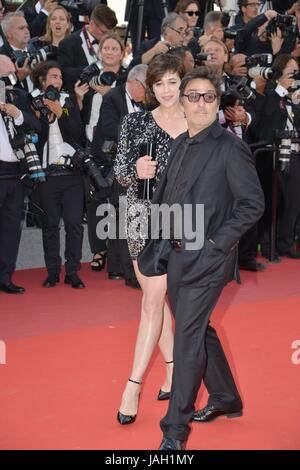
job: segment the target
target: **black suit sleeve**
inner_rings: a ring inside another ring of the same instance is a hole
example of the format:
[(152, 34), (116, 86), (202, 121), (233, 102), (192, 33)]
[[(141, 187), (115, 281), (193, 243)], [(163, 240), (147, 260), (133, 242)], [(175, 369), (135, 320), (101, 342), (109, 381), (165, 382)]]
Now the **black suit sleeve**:
[(64, 84), (67, 89), (71, 92), (73, 92), (74, 86), (80, 75), (83, 69), (87, 64), (79, 65), (74, 65), (79, 63), (75, 60), (80, 52), (80, 41), (74, 38), (69, 37), (64, 40), (60, 42), (57, 53), (57, 62), (61, 65), (63, 72)]
[(264, 198), (261, 186), (259, 182), (257, 174), (249, 147), (241, 139), (234, 139), (234, 143), (230, 149), (224, 149), (224, 153), (226, 177), (232, 194), (235, 201), (235, 205), (230, 218), (214, 233), (210, 235), (218, 248), (227, 254), (235, 246), (243, 234), (257, 222), (263, 214), (264, 208)]
[(25, 18), (28, 24), (30, 32), (31, 37), (40, 36), (42, 36), (46, 31), (46, 25), (48, 16), (43, 12), (41, 11), (40, 10), (39, 14), (31, 14), (25, 13)]
[(117, 145), (121, 117), (123, 116), (122, 101), (118, 100), (116, 96), (112, 96), (109, 92), (109, 94), (104, 96), (103, 99), (100, 113), (92, 145), (92, 152), (95, 157), (100, 158), (104, 155), (101, 150), (103, 144), (105, 140), (114, 141)]

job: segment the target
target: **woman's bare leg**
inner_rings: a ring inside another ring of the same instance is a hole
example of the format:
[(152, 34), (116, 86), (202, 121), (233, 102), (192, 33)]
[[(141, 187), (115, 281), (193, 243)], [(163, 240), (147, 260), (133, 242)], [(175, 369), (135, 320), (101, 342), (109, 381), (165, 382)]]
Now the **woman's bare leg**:
[[(173, 352), (173, 338), (171, 326), (171, 316), (169, 310), (165, 308), (166, 283), (166, 275), (162, 276), (148, 277), (142, 275), (139, 270), (136, 261), (133, 261), (135, 272), (143, 292), (141, 311), (141, 318), (138, 331), (135, 349), (133, 365), (130, 378), (137, 382), (141, 382), (156, 346), (160, 340), (165, 361), (171, 361)], [(127, 382), (122, 398), (120, 413), (127, 415), (135, 415), (137, 411), (140, 386), (131, 382)], [(163, 387), (168, 387), (162, 390), (168, 391), (170, 387), (170, 378), (172, 367), (172, 363), (168, 367), (169, 373)], [(166, 311), (166, 324), (164, 324), (164, 314)], [(163, 331), (164, 337), (160, 339)]]

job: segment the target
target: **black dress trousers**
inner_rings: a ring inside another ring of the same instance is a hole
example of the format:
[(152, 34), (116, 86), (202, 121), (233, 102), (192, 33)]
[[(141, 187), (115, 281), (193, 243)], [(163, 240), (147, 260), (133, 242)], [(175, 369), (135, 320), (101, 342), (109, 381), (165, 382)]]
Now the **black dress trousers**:
[(84, 189), (82, 176), (78, 175), (61, 175), (59, 176), (48, 176), (47, 182), (39, 184), (39, 193), (41, 206), (45, 213), (43, 217), (42, 228), (44, 254), (46, 267), (49, 273), (59, 273), (61, 268), (60, 245), (60, 218), (62, 217), (64, 224), (66, 234), (65, 247), (65, 267), (67, 275), (79, 271), (82, 251), (83, 231), (82, 223), (84, 199)]
[(24, 186), (20, 181), (20, 177), (16, 175), (20, 174), (20, 163), (12, 163), (0, 161), (0, 248), (0, 284), (6, 283), (11, 281), (11, 277), (15, 269), (20, 240), (21, 230), (21, 223), (24, 200)]
[[(160, 423), (164, 436), (181, 440), (186, 440), (189, 433), (189, 424), (194, 412), (194, 406), (200, 386), (203, 379), (209, 393), (209, 404), (225, 409), (232, 406), (242, 408), (242, 403), (228, 363), (216, 332), (209, 324), (209, 319), (222, 292), (223, 286), (211, 287), (201, 287), (196, 285), (184, 286), (180, 283), (182, 276), (182, 267), (185, 253), (172, 251), (170, 256), (168, 268), (168, 291), (172, 312), (174, 313), (176, 325), (174, 341), (174, 350), (173, 357), (175, 366), (174, 370), (170, 403), (167, 414)], [(176, 314), (181, 311), (181, 315)]]

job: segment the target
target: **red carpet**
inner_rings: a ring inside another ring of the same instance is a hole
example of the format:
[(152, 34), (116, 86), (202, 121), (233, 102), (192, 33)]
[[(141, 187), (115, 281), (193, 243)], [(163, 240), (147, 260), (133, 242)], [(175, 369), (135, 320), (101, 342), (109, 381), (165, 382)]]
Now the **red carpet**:
[[(122, 427), (116, 422), (116, 414), (125, 382), (129, 375), (139, 315), (140, 293), (127, 287), (120, 281), (108, 281), (105, 274), (92, 272), (84, 265), (81, 275), (87, 286), (82, 292), (61, 284), (55, 288), (47, 290), (40, 285), (45, 276), (44, 270), (18, 271), (13, 280), (26, 287), (28, 292), (22, 296), (9, 296), (0, 292), (0, 339), (6, 343), (6, 364), (0, 364), (0, 449), (157, 449), (161, 439), (159, 420), (164, 415), (167, 403), (156, 401), (156, 396), (162, 382), (164, 373), (161, 356), (157, 353), (145, 378), (137, 420), (133, 425)], [(216, 326), (234, 371), (245, 405), (243, 418), (229, 420), (225, 417), (208, 424), (194, 424), (187, 449), (300, 449), (300, 366), (292, 363), (292, 343), (300, 338), (300, 261), (286, 259), (278, 265), (270, 265), (265, 273), (242, 273), (243, 286), (232, 284), (226, 288), (214, 314), (212, 323)], [(200, 392), (199, 405), (205, 405), (206, 395)]]

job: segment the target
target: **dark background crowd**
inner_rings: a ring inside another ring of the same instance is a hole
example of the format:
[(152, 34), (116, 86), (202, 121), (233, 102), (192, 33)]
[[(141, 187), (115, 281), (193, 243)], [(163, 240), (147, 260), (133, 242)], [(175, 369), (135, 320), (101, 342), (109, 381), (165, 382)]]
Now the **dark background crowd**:
[(239, 245), (239, 268), (262, 272), (267, 266), (255, 260), (258, 247), (265, 258), (278, 261), (283, 256), (300, 259), (300, 155), (299, 151), (300, 113), (300, 79), (299, 66), (300, 46), (300, 1), (279, 1), (239, 0), (226, 9), (226, 1), (215, 2), (192, 0), (167, 1), (145, 0), (142, 10), (139, 1), (127, 0), (125, 18), (128, 22), (127, 31), (118, 31), (116, 14), (105, 1), (91, 0), (87, 2), (42, 0), (14, 11), (4, 1), (0, 0), (0, 270), (0, 289), (8, 293), (22, 293), (25, 289), (12, 283), (19, 245), (21, 220), (24, 216), (24, 199), (28, 209), (27, 224), (41, 228), (47, 276), (43, 283), (46, 288), (58, 284), (61, 270), (59, 239), (60, 220), (63, 219), (66, 235), (65, 264), (65, 282), (75, 288), (86, 287), (79, 276), (83, 233), (83, 223), (87, 223), (92, 258), (91, 269), (99, 272), (107, 267), (109, 279), (124, 279), (127, 286), (139, 288), (125, 239), (98, 238), (96, 228), (103, 215), (96, 215), (98, 204), (109, 202), (118, 210), (119, 197), (127, 193), (114, 179), (113, 168), (121, 121), (126, 114), (140, 111), (150, 106), (146, 84), (147, 67), (157, 54), (173, 54), (181, 59), (186, 72), (202, 64), (211, 67), (222, 83), (222, 95), (218, 117), (220, 124), (251, 146), (265, 197), (266, 210), (258, 225), (245, 234)]

